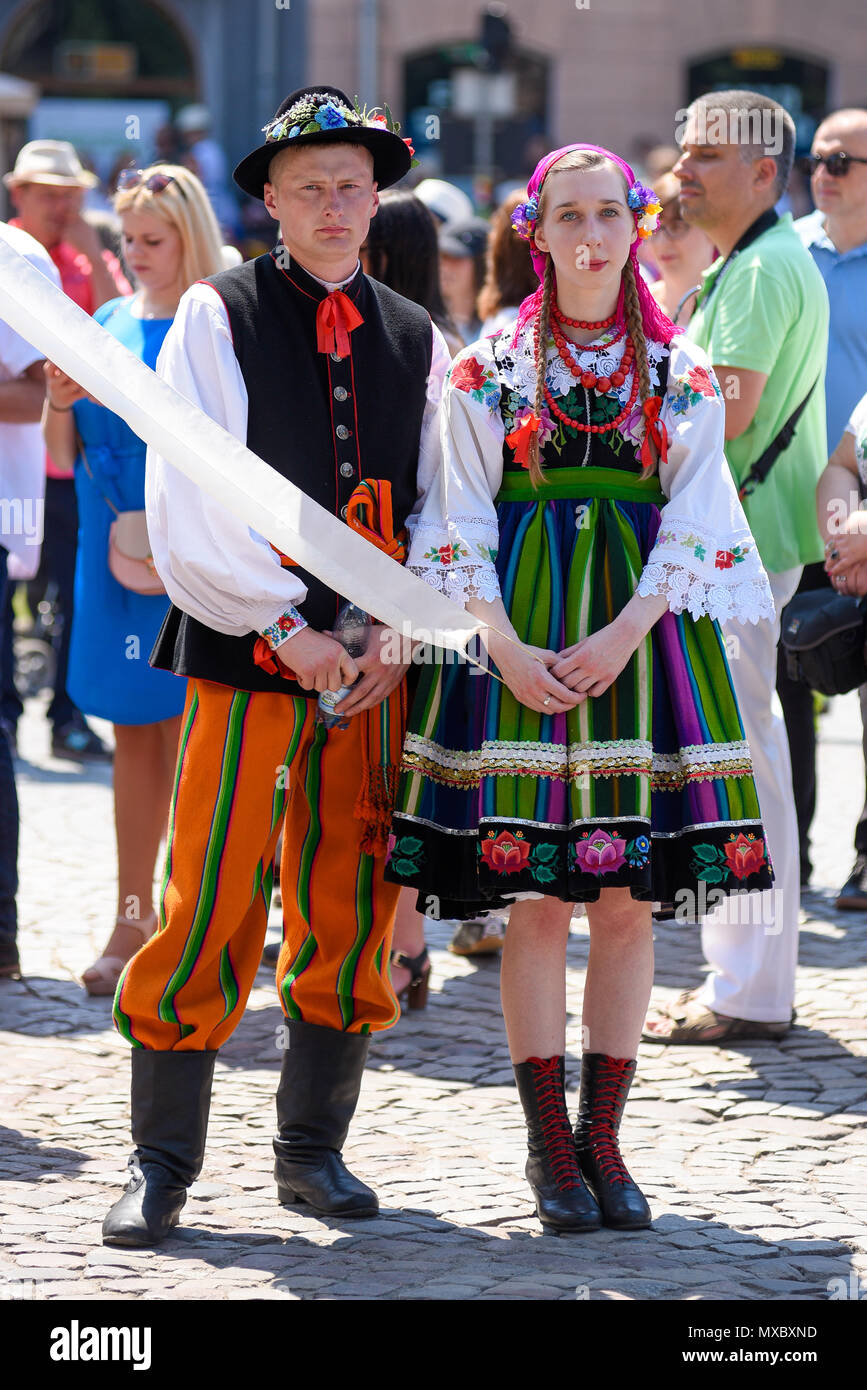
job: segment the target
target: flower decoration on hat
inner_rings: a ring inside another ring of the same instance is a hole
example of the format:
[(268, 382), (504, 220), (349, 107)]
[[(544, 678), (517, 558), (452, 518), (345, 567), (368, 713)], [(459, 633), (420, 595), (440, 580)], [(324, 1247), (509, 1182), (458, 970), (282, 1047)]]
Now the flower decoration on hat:
[(525, 202), (517, 206), (512, 213), (512, 229), (523, 239), (529, 241), (533, 239), (539, 214), (538, 201), (537, 195), (533, 195)]
[[(359, 106), (357, 99), (351, 107), (338, 100), (331, 93), (313, 93), (302, 98), (281, 116), (276, 117), (262, 128), (267, 142), (289, 140), (302, 136), (355, 127), (386, 130), (393, 134), (399, 134), (400, 126), (394, 119), (387, 105), (383, 112)], [(404, 139), (411, 155), (415, 152), (410, 141)], [(413, 160), (413, 167), (418, 164), (419, 160)]]
[(628, 206), (634, 212), (639, 238), (644, 239), (649, 238), (657, 229), (662, 208), (656, 195), (653, 190), (636, 180), (628, 192), (627, 199)]

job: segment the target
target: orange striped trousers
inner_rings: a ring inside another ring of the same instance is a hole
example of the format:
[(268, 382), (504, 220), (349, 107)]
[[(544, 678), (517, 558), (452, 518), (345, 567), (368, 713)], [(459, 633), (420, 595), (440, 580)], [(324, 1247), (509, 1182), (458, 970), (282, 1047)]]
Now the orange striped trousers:
[(119, 982), (114, 1008), (116, 1028), (135, 1046), (159, 1050), (218, 1049), (239, 1023), (260, 961), (272, 888), (272, 865), (281, 824), (285, 826), (280, 872), (285, 936), (276, 972), (282, 1012), (289, 1018), (360, 1034), (388, 1028), (400, 1013), (388, 976), (388, 960), (399, 887), (383, 881), (384, 860), (360, 851), (362, 824), (353, 814), (362, 771), (361, 719), (351, 719), (348, 729), (327, 731), (315, 722), (315, 700), (267, 692), (249, 693), (206, 681), (189, 680), (169, 821), (158, 931), (127, 966)]

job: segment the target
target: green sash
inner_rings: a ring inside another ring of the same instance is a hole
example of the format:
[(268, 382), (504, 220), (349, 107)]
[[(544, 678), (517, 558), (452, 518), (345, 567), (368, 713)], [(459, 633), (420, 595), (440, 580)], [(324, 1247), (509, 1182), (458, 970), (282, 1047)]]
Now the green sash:
[(623, 470), (597, 467), (567, 467), (550, 470), (540, 487), (534, 487), (527, 472), (508, 471), (504, 475), (495, 502), (565, 500), (584, 497), (594, 497), (642, 502), (664, 505), (667, 501), (656, 476), (644, 479)]

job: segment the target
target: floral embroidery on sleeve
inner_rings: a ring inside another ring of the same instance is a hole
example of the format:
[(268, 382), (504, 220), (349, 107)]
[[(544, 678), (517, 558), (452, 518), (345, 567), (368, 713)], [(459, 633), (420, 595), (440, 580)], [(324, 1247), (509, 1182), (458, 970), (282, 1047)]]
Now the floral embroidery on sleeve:
[(688, 549), (692, 549), (694, 557), (701, 561), (706, 559), (706, 550), (702, 538), (692, 533), (682, 535), (676, 532), (660, 528), (657, 537), (657, 544), (678, 544)]
[(717, 399), (722, 400), (722, 394), (715, 376), (706, 367), (696, 366), (689, 369), (684, 375), (671, 377), (668, 388), (672, 411), (676, 415), (681, 415), (694, 406), (703, 398)]
[(307, 626), (306, 620), (294, 606), (289, 605), (286, 611), (282, 614), (271, 624), (261, 632), (271, 649), (275, 649), (281, 645), (298, 631)]
[(448, 379), (455, 388), (464, 391), (480, 404), (485, 404), (492, 410), (500, 401), (500, 385), (495, 370), (486, 367), (476, 358), (472, 356), (456, 362), (450, 370)]
[[(706, 540), (692, 532), (683, 534), (672, 530), (660, 528), (657, 537), (657, 544), (676, 544), (692, 551), (694, 558), (703, 562), (706, 558)], [(754, 548), (751, 544), (745, 542), (734, 546), (730, 549), (719, 549), (715, 551), (714, 567), (721, 570), (731, 568), (735, 565), (741, 563)]]
[(731, 550), (717, 550), (714, 563), (716, 569), (730, 569), (736, 564), (742, 562), (753, 547), (745, 543), (734, 546)]
[(423, 555), (424, 559), (447, 567), (460, 559), (467, 558), (470, 552), (459, 543), (433, 547)]

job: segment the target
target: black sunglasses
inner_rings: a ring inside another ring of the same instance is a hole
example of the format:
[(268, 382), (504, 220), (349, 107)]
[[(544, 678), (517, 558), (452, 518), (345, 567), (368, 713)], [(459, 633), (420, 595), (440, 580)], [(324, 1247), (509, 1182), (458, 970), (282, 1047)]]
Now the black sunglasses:
[(811, 177), (823, 163), (829, 174), (834, 178), (846, 176), (852, 164), (860, 163), (867, 164), (867, 159), (853, 156), (843, 151), (838, 151), (826, 156), (811, 154), (800, 158), (797, 162), (801, 171)]

